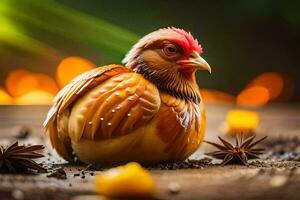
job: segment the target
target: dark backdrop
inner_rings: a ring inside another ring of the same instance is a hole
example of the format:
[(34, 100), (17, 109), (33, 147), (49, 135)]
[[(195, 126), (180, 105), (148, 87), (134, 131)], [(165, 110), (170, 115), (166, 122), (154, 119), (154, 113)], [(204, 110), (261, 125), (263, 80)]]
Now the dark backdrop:
[[(249, 81), (262, 72), (275, 71), (288, 74), (296, 81), (298, 94), (300, 83), (299, 79), (300, 73), (299, 59), (300, 29), (300, 6), (298, 1), (255, 0), (247, 1), (197, 1), (153, 0), (149, 1), (133, 0), (129, 1), (111, 0), (57, 0), (56, 2), (110, 22), (131, 31), (140, 36), (162, 27), (173, 26), (189, 30), (200, 42), (204, 49), (203, 57), (210, 63), (213, 72), (211, 76), (206, 73), (199, 73), (199, 84), (203, 87), (218, 89), (235, 94), (243, 88)], [(81, 46), (71, 41), (60, 39), (50, 34), (46, 35), (41, 31), (33, 31), (34, 35), (55, 48), (60, 48), (61, 55), (53, 59), (45, 59), (40, 56), (33, 56), (10, 46), (6, 44), (2, 44), (1, 48), (5, 50), (0, 57), (2, 83), (7, 73), (14, 67), (25, 67), (35, 71), (45, 72), (53, 75), (57, 64), (62, 56), (76, 55), (85, 57), (100, 65), (112, 62), (119, 63), (122, 56), (111, 58), (102, 58), (97, 49), (86, 46)], [(35, 28), (28, 26), (29, 30)]]

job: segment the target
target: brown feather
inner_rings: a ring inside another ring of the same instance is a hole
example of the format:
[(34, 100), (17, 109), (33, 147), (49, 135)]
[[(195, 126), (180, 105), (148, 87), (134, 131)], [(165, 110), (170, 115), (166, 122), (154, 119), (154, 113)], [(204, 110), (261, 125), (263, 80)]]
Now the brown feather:
[[(51, 143), (61, 156), (68, 160), (72, 160), (72, 155), (71, 140), (77, 142), (83, 139), (94, 140), (102, 140), (122, 136), (130, 133), (139, 127), (144, 125), (158, 112), (160, 104), (159, 93), (155, 86), (138, 74), (130, 72), (130, 69), (119, 66), (104, 66), (97, 70), (93, 70), (75, 79), (70, 84), (65, 91), (59, 93), (60, 97), (56, 98), (57, 101), (50, 112), (45, 122), (45, 127), (49, 129)], [(89, 74), (98, 74), (93, 76)]]
[[(156, 31), (147, 35), (135, 44), (123, 61), (128, 67), (117, 65), (110, 65), (97, 68), (78, 76), (57, 94), (54, 105), (50, 110), (44, 123), (45, 128), (49, 131), (52, 144), (59, 154), (68, 160), (72, 160), (73, 153), (82, 161), (87, 163), (108, 164), (120, 164), (125, 162), (134, 161), (145, 163), (150, 163), (169, 160), (185, 159), (198, 148), (203, 138), (205, 130), (205, 113), (195, 76), (196, 67), (185, 71), (179, 61), (189, 58), (193, 52), (202, 53), (202, 49), (191, 34), (179, 29), (167, 28)], [(173, 53), (167, 50), (174, 49)]]

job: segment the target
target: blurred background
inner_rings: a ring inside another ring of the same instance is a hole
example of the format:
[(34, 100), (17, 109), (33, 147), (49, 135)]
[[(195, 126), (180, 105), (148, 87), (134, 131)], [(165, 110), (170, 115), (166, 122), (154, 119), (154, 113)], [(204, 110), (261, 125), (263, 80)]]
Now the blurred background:
[(300, 98), (300, 68), (299, 64), (300, 40), (300, 1), (259, 0), (245, 1), (197, 1), (153, 0), (149, 1), (133, 0), (129, 1), (109, 0), (0, 0), (0, 104), (34, 105), (39, 104), (46, 105), (51, 104), (55, 94), (75, 76), (94, 67), (114, 63), (120, 63), (125, 54), (138, 39), (144, 35), (159, 28), (173, 26), (191, 31), (203, 46), (204, 52), (203, 56), (212, 67), (213, 75), (203, 72), (197, 72), (198, 82), (202, 89), (202, 93), (206, 102), (226, 104), (237, 104), (250, 107), (259, 107), (271, 102), (297, 102)]

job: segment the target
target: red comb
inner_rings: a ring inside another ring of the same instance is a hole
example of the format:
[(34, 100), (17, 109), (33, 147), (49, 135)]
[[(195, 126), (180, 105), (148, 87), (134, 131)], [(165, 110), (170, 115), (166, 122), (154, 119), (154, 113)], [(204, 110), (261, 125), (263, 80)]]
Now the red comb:
[(185, 38), (187, 42), (184, 42), (186, 47), (186, 48), (195, 50), (196, 51), (200, 54), (203, 53), (203, 50), (201, 46), (198, 42), (198, 40), (193, 38), (192, 34), (190, 32), (186, 32), (185, 30), (177, 28), (171, 27), (173, 28), (169, 28), (172, 30), (177, 33), (181, 35)]

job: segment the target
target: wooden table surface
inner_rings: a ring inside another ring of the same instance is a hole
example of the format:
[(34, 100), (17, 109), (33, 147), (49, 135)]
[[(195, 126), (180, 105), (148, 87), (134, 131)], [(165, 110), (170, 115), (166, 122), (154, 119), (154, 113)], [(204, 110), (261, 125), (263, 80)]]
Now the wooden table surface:
[[(292, 161), (278, 160), (271, 160), (269, 166), (258, 166), (252, 165), (248, 166), (230, 165), (223, 167), (219, 165), (209, 166), (197, 169), (187, 169), (167, 170), (151, 169), (150, 171), (156, 181), (157, 191), (153, 199), (237, 199), (300, 199), (300, 162), (296, 160)], [(47, 173), (35, 175), (0, 175), (0, 199), (93, 199), (108, 199), (103, 197), (96, 195), (94, 188), (94, 176), (88, 175), (84, 178), (74, 176), (82, 166), (64, 165), (68, 177), (65, 181), (54, 178), (47, 178)], [(7, 144), (15, 140), (20, 131), (21, 127), (27, 126), (32, 130), (32, 134), (22, 142), (27, 142), (46, 145), (48, 151), (52, 151), (49, 146), (49, 142), (45, 140), (41, 125), (49, 107), (45, 106), (0, 106), (0, 144)], [(261, 118), (261, 123), (257, 134), (262, 136), (267, 135), (271, 138), (300, 136), (300, 104), (291, 103), (289, 104), (272, 104), (257, 110)], [(216, 140), (217, 135), (222, 135), (221, 128), (222, 124), (229, 109), (236, 108), (233, 106), (207, 105), (207, 130), (205, 139), (210, 140)], [(199, 149), (192, 157), (194, 159), (199, 159), (203, 157), (203, 153), (211, 148), (206, 145), (202, 145)], [(180, 185), (180, 191), (175, 194), (170, 193), (169, 186), (172, 182)], [(64, 163), (64, 161), (55, 156), (55, 160), (50, 162)], [(95, 174), (102, 172), (96, 171)]]

